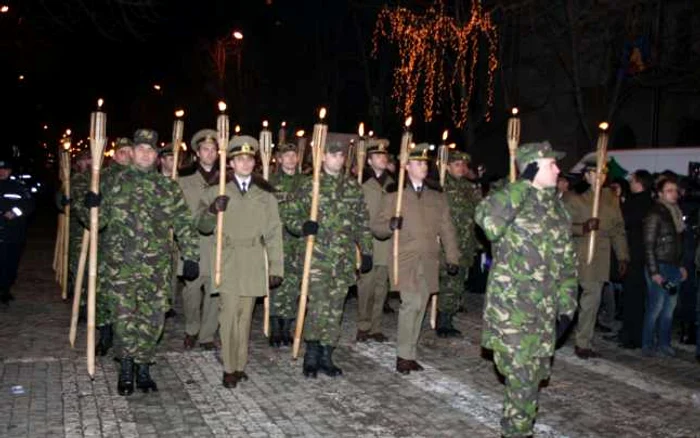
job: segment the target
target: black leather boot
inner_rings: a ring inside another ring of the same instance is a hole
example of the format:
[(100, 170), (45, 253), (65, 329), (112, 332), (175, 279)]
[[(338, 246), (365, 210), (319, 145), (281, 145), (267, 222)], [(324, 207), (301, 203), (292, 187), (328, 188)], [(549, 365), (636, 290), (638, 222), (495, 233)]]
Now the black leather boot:
[(331, 377), (342, 375), (342, 370), (333, 363), (332, 357), (335, 347), (327, 345), (321, 345), (321, 355), (319, 367), (320, 371)]
[(294, 323), (295, 319), (291, 318), (283, 319), (282, 320), (281, 341), (284, 346), (288, 346), (293, 344), (294, 336), (293, 338), (292, 330)]
[(134, 363), (133, 358), (127, 357), (120, 360), (121, 367), (119, 376), (118, 385), (118, 391), (119, 395), (131, 395), (134, 390)]
[(157, 392), (158, 390), (156, 383), (153, 380), (150, 375), (150, 366), (147, 364), (136, 364), (136, 368), (137, 372), (136, 377), (136, 386), (144, 392), (146, 393), (150, 391)]
[(442, 312), (438, 312), (437, 316), (436, 329), (436, 333), (439, 337), (443, 338), (452, 337), (456, 337), (461, 336), (461, 332), (453, 327), (452, 322), (452, 316), (446, 313)]
[(96, 347), (96, 355), (101, 356), (105, 356), (113, 344), (113, 330), (111, 324), (106, 324), (108, 325), (98, 326), (99, 334), (99, 338), (98, 343)]
[(270, 325), (269, 344), (272, 347), (278, 347), (281, 345), (281, 341), (282, 319), (271, 315), (269, 321)]
[(311, 377), (316, 378), (319, 367), (319, 363), (321, 352), (321, 347), (319, 341), (306, 341), (306, 348), (304, 357), (303, 372), (305, 377)]

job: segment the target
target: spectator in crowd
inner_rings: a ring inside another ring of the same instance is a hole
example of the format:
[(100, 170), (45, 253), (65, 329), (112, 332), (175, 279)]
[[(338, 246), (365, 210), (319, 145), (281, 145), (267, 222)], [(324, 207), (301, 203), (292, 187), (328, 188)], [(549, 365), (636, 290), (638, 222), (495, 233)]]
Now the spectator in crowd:
[(620, 345), (625, 348), (642, 348), (642, 335), (647, 287), (645, 277), (643, 221), (653, 204), (652, 194), (653, 178), (647, 170), (638, 170), (630, 175), (630, 192), (621, 207), (623, 216), (630, 255), (630, 261), (628, 271), (623, 283), (622, 312), (623, 325), (619, 337)]
[(682, 212), (686, 228), (683, 234), (683, 259), (682, 263), (688, 273), (688, 279), (680, 286), (676, 316), (680, 323), (680, 343), (694, 345), (696, 341), (695, 325), (696, 321), (696, 304), (697, 284), (696, 269), (694, 261), (695, 250), (697, 242), (693, 223), (698, 213), (699, 204), (698, 191), (690, 178), (683, 177), (679, 179), (679, 206)]
[[(642, 342), (643, 354), (647, 356), (659, 355), (671, 357), (676, 355), (671, 346), (671, 332), (674, 312), (680, 284), (687, 279), (687, 271), (682, 265), (682, 234), (685, 229), (682, 213), (678, 205), (678, 184), (672, 179), (662, 179), (657, 184), (658, 201), (652, 207), (644, 221), (644, 240), (647, 284), (648, 288)], [(658, 328), (658, 338), (655, 337)]]

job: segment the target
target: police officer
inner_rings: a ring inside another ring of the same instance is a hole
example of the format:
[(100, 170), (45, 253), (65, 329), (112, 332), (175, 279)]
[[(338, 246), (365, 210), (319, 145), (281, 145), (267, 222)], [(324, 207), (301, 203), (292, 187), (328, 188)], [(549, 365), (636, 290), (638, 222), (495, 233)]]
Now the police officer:
[(15, 299), (10, 290), (16, 279), (19, 262), (26, 238), (26, 231), (27, 217), (33, 213), (34, 203), (29, 190), (19, 181), (11, 178), (12, 172), (12, 164), (9, 158), (0, 157), (0, 302), (6, 304)]

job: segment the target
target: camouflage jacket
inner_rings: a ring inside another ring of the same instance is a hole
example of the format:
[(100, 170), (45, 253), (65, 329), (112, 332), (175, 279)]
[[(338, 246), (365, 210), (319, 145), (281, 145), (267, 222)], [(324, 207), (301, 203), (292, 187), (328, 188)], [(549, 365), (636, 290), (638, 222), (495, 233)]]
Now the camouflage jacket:
[(573, 316), (577, 306), (577, 289), (576, 260), (571, 230), (571, 221), (567, 211), (553, 189), (538, 190), (527, 181), (520, 180), (509, 184), (502, 190), (494, 192), (478, 205), (476, 211), (476, 221), (483, 229), (488, 239), (493, 242), (494, 262), (488, 279), (482, 343), (484, 347), (498, 352), (522, 354), (526, 357), (548, 357), (554, 354), (556, 339), (556, 321), (559, 315)]
[[(293, 175), (289, 175), (281, 171), (271, 175), (269, 182), (275, 189), (275, 196), (278, 201), (280, 218), (284, 224), (290, 223), (291, 204), (290, 200), (294, 194), (301, 186), (308, 177), (300, 172)], [(285, 255), (299, 254), (303, 245), (303, 240), (299, 234), (293, 234), (285, 225), (283, 234), (284, 244), (284, 251)]]
[[(317, 272), (323, 275), (331, 275), (349, 282), (354, 282), (356, 265), (355, 260), (355, 250), (357, 244), (363, 254), (370, 254), (372, 249), (372, 235), (369, 228), (369, 218), (363, 197), (362, 189), (356, 180), (340, 175), (334, 176), (322, 172), (320, 182), (318, 218), (319, 228), (315, 241), (312, 265), (312, 273)], [(309, 219), (312, 193), (312, 179), (308, 177), (296, 191), (290, 203), (286, 226), (294, 234), (301, 235), (303, 223)]]
[(199, 261), (199, 241), (192, 214), (177, 183), (156, 172), (143, 171), (133, 167), (129, 167), (118, 173), (119, 180), (106, 181), (102, 191), (103, 200), (100, 209), (100, 226), (106, 226), (110, 244), (109, 251), (132, 269), (137, 270), (170, 271), (172, 267), (171, 253), (167, 250), (170, 246), (170, 229), (172, 228), (183, 260)]
[(443, 190), (447, 197), (452, 220), (456, 230), (459, 248), (461, 256), (460, 264), (465, 267), (470, 267), (473, 262), (474, 256), (478, 248), (478, 242), (475, 235), (474, 216), (476, 207), (481, 200), (481, 194), (477, 186), (465, 178), (458, 179), (451, 177), (448, 173)]

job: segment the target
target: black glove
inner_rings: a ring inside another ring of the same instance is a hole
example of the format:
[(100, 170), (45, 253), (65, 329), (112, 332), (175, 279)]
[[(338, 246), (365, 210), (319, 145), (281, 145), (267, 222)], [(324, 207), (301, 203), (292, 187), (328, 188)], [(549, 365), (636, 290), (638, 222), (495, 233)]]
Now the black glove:
[(197, 262), (189, 260), (185, 260), (183, 266), (183, 278), (188, 281), (192, 281), (199, 277), (200, 272), (199, 271), (199, 265)]
[(225, 211), (230, 198), (226, 195), (222, 195), (216, 197), (210, 206), (209, 211), (214, 214)]
[(275, 289), (279, 287), (282, 283), (283, 282), (283, 278), (278, 276), (272, 275), (270, 277), (269, 275), (268, 283), (269, 289)]
[(102, 199), (101, 194), (90, 191), (88, 191), (84, 199), (84, 206), (89, 209), (90, 208), (95, 208), (100, 206), (101, 205), (101, 201)]
[(391, 231), (400, 230), (402, 229), (403, 221), (403, 217), (399, 216), (397, 217), (393, 217), (391, 218), (389, 223), (389, 227)]
[(310, 220), (305, 222), (304, 223), (302, 227), (302, 235), (305, 236), (313, 235), (317, 235), (319, 226), (318, 223), (319, 222), (311, 221)]
[(600, 220), (597, 218), (589, 218), (583, 225), (583, 233), (585, 234), (589, 234), (590, 232), (599, 230)]
[(561, 315), (557, 320), (556, 327), (556, 332), (557, 340), (561, 338), (562, 336), (566, 331), (571, 323), (571, 320), (569, 316), (565, 315)]
[(364, 274), (368, 272), (372, 269), (373, 265), (373, 259), (372, 255), (366, 254), (362, 254), (361, 257), (361, 261), (360, 272)]
[(446, 267), (447, 274), (450, 276), (456, 276), (459, 272), (459, 266), (457, 265), (451, 264), (447, 264)]
[(70, 205), (71, 200), (64, 194), (62, 195), (61, 196), (60, 203), (61, 207), (65, 207), (69, 205)]
[(523, 179), (530, 180), (528, 181), (533, 181), (535, 177), (539, 171), (539, 167), (538, 163), (536, 161), (529, 163), (521, 173), (520, 176)]

